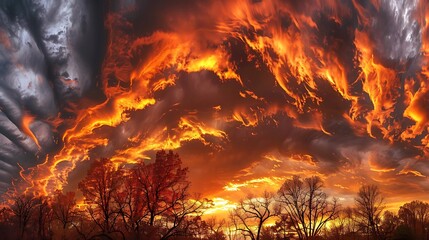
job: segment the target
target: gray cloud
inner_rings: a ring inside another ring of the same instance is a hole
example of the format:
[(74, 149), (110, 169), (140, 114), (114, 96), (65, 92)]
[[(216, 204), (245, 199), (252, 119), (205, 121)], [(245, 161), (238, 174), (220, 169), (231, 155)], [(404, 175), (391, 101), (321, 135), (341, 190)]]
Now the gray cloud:
[(103, 42), (94, 43), (103, 37), (94, 35), (101, 33), (103, 29), (95, 31), (96, 19), (92, 13), (95, 3), (84, 1), (46, 1), (42, 0), (28, 1), (7, 1), (0, 3), (0, 122), (0, 173), (1, 191), (13, 180), (19, 178), (18, 171), (21, 166), (25, 169), (32, 167), (41, 162), (46, 154), (57, 148), (57, 131), (51, 122), (59, 113), (69, 100), (82, 96), (84, 92), (94, 85), (98, 64), (95, 60), (101, 56), (93, 56), (101, 53), (96, 46), (101, 46)]
[(417, 21), (414, 17), (417, 13), (418, 1), (414, 0), (409, 1), (405, 0), (396, 0), (392, 1), (384, 0), (381, 2), (379, 12), (374, 14), (372, 19), (372, 34), (381, 58), (398, 62), (403, 63), (419, 55), (421, 46), (421, 33), (420, 27)]

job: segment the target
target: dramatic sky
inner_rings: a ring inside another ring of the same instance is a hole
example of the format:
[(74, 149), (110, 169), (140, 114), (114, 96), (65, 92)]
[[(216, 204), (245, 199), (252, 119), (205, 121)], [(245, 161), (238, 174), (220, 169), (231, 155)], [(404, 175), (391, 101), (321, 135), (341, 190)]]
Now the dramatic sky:
[(46, 194), (58, 188), (74, 191), (92, 160), (105, 156), (118, 163), (131, 162), (141, 159), (150, 160), (158, 149), (171, 149), (179, 153), (183, 162), (188, 168), (193, 190), (214, 199), (218, 207), (227, 207), (245, 194), (278, 189), (283, 181), (295, 174), (304, 177), (316, 175), (324, 179), (326, 191), (346, 204), (351, 203), (358, 188), (364, 183), (378, 184), (392, 207), (414, 199), (429, 200), (429, 139), (428, 135), (429, 119), (429, 5), (423, 0), (278, 1), (274, 0), (168, 0), (160, 1), (140, 0), (104, 1), (52, 0), (16, 1), (9, 0), (0, 2), (0, 173), (1, 188), (4, 192), (14, 179), (16, 188)]

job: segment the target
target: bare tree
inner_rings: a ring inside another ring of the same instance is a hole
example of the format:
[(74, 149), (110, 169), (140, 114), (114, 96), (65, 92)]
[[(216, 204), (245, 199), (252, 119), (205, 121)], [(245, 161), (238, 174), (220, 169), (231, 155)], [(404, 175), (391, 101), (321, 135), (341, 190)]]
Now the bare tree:
[(5, 239), (12, 239), (16, 237), (16, 232), (12, 231), (12, 230), (14, 227), (14, 218), (12, 210), (8, 207), (4, 207), (0, 209), (0, 236), (2, 236), (4, 240)]
[(355, 199), (356, 207), (356, 212), (361, 222), (365, 227), (367, 232), (375, 239), (380, 239), (380, 231), (379, 226), (381, 222), (381, 215), (384, 208), (384, 198), (381, 193), (377, 185), (363, 185), (359, 190), (357, 198)]
[(126, 172), (125, 179), (123, 186), (120, 191), (116, 194), (114, 196), (115, 201), (118, 205), (119, 211), (121, 217), (124, 230), (130, 234), (133, 234), (133, 238), (140, 239), (140, 235), (142, 230), (141, 227), (144, 219), (148, 216), (148, 212), (146, 206), (145, 197), (142, 197), (143, 192), (137, 180), (136, 171), (132, 170)]
[(350, 207), (346, 207), (341, 211), (342, 213), (341, 217), (344, 225), (344, 230), (346, 235), (356, 235), (359, 229), (358, 223), (356, 220), (357, 209)]
[(226, 236), (221, 228), (225, 225), (225, 220), (218, 221), (213, 217), (206, 219), (208, 220), (203, 220), (202, 216), (196, 216), (194, 217), (188, 217), (183, 225), (182, 230), (184, 234), (182, 235), (190, 239), (194, 239), (217, 240), (226, 240)]
[(292, 229), (292, 221), (290, 217), (287, 213), (278, 213), (278, 219), (275, 223), (271, 228), (274, 233), (276, 234), (276, 236), (282, 239), (284, 239), (293, 238), (294, 234), (294, 233)]
[(201, 216), (196, 216), (194, 217), (188, 217), (184, 224), (183, 225), (183, 230), (184, 235), (191, 237), (189, 238), (202, 239), (209, 235), (209, 229), (207, 223), (203, 220)]
[(167, 212), (166, 212), (160, 216), (161, 230), (161, 239), (167, 239), (174, 236), (186, 235), (186, 231), (182, 230), (187, 228), (188, 221), (185, 221), (190, 217), (200, 217), (204, 212), (207, 208), (211, 206), (211, 202), (206, 199), (201, 199), (198, 194), (193, 199), (189, 199), (184, 196), (174, 198), (174, 202), (169, 203), (173, 207)]
[(242, 238), (242, 235), (240, 233), (235, 227), (234, 221), (231, 220), (231, 215), (230, 213), (230, 218), (226, 223), (226, 227), (225, 234), (227, 235), (227, 239), (230, 240), (237, 240)]
[(214, 217), (213, 217), (206, 219), (206, 224), (209, 230), (209, 234), (208, 239), (211, 240), (226, 240), (226, 236), (222, 229), (222, 228), (226, 226), (226, 222), (225, 219), (218, 220)]
[(248, 195), (246, 199), (240, 201), (237, 206), (230, 214), (231, 221), (234, 223), (235, 228), (239, 231), (241, 231), (243, 235), (249, 237), (253, 240), (259, 240), (260, 238), (261, 232), (263, 225), (269, 218), (273, 217), (275, 212), (272, 208), (273, 208), (274, 198), (274, 194), (265, 191), (263, 197), (256, 197), (252, 195)]
[(36, 207), (38, 203), (37, 199), (32, 196), (23, 194), (24, 195), (13, 196), (12, 200), (13, 202), (11, 206), (12, 213), (14, 214), (15, 218), (17, 221), (19, 231), (18, 232), (18, 239), (23, 239), (27, 227), (30, 221), (34, 214), (35, 210)]
[(346, 207), (341, 209), (338, 214), (338, 218), (330, 225), (330, 227), (325, 229), (325, 234), (328, 239), (339, 239), (356, 240), (361, 238), (358, 232), (359, 230), (359, 224), (356, 220), (356, 210), (350, 207)]
[(97, 225), (100, 229), (103, 236), (108, 235), (111, 233), (118, 232), (116, 225), (119, 214), (118, 208), (116, 202), (114, 201), (114, 197), (120, 189), (122, 185), (123, 173), (121, 169), (116, 169), (116, 166), (108, 159), (102, 159), (94, 162), (89, 170), (87, 175), (79, 184), (79, 188), (82, 192), (85, 198), (87, 205), (87, 210), (91, 218)]
[[(179, 155), (171, 151), (167, 152), (163, 150), (157, 152), (155, 161), (151, 163), (139, 162), (133, 169), (133, 177), (137, 184), (138, 197), (143, 205), (141, 210), (143, 213), (143, 225), (146, 225), (146, 232), (157, 232), (162, 235), (161, 239), (165, 239), (179, 234), (188, 216), (197, 216), (202, 214), (210, 202), (205, 199), (201, 199), (198, 195), (191, 196), (189, 192), (190, 183), (187, 178), (188, 169), (182, 167), (182, 163)], [(149, 238), (154, 236), (145, 236)]]
[(164, 151), (157, 152), (155, 162), (146, 165), (142, 160), (134, 169), (136, 178), (139, 184), (143, 201), (146, 205), (146, 211), (148, 211), (148, 226), (154, 226), (156, 217), (174, 209), (175, 204), (180, 204), (181, 200), (184, 200), (189, 197), (188, 188), (189, 190), (190, 183), (187, 179), (187, 175), (188, 169), (181, 166), (181, 160), (177, 154), (174, 154), (171, 150), (168, 154)]
[(402, 223), (410, 227), (418, 238), (423, 238), (426, 233), (426, 228), (429, 223), (429, 204), (421, 201), (416, 200), (405, 204), (401, 206), (398, 212), (399, 217)]
[(63, 230), (66, 229), (73, 220), (75, 216), (76, 206), (75, 193), (73, 192), (68, 192), (64, 194), (59, 190), (57, 190), (52, 200), (52, 208), (54, 216), (54, 218), (60, 222), (63, 229)]
[(297, 232), (299, 239), (309, 239), (319, 235), (326, 223), (336, 217), (338, 212), (338, 205), (335, 198), (330, 201), (326, 193), (322, 192), (322, 180), (318, 177), (314, 176), (303, 180), (298, 176), (294, 176), (291, 180), (286, 180), (278, 192), (279, 196), (279, 201), (282, 207), (288, 214), (291, 218), (294, 230)]
[(395, 231), (399, 224), (399, 219), (397, 215), (390, 211), (384, 211), (383, 214), (382, 220), (380, 226), (380, 233), (382, 237), (382, 239), (392, 239)]
[(41, 239), (48, 239), (52, 234), (52, 220), (53, 218), (52, 213), (52, 209), (50, 205), (49, 200), (47, 197), (37, 197), (35, 200), (37, 203), (35, 210), (35, 226), (37, 226), (37, 234), (40, 240)]
[(70, 228), (69, 228), (76, 219), (77, 212), (75, 196), (75, 192), (66, 192), (65, 195), (62, 191), (58, 190), (54, 193), (54, 195), (51, 200), (51, 204), (53, 216), (53, 220), (62, 227), (60, 227), (62, 239), (67, 239), (67, 237), (70, 233)]
[(74, 239), (84, 239), (82, 240), (94, 239), (93, 235), (94, 236), (97, 236), (98, 230), (97, 224), (91, 219), (89, 218), (88, 217), (87, 209), (82, 209), (84, 210), (77, 209), (73, 220), (70, 225), (74, 228), (74, 233), (77, 234)]

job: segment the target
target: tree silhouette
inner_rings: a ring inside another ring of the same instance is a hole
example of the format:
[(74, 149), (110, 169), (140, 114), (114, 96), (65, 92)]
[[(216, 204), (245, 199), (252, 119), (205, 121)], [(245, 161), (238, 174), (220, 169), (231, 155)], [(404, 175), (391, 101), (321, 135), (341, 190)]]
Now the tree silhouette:
[(12, 236), (17, 237), (16, 233), (17, 232), (13, 232), (13, 230), (17, 231), (14, 225), (14, 216), (12, 211), (10, 207), (4, 207), (0, 209), (0, 236), (1, 236), (5, 239), (12, 239)]
[(12, 197), (13, 202), (11, 206), (11, 210), (14, 215), (18, 228), (18, 230), (17, 235), (18, 239), (24, 239), (26, 229), (35, 211), (35, 209), (37, 205), (38, 204), (37, 199), (32, 196), (24, 194), (20, 195), (17, 195)]
[(148, 222), (149, 226), (154, 226), (155, 220), (156, 217), (172, 211), (183, 201), (189, 197), (188, 188), (189, 190), (190, 183), (187, 179), (188, 168), (181, 168), (181, 160), (178, 155), (170, 151), (167, 153), (163, 150), (156, 153), (155, 162), (147, 164), (142, 161), (136, 166), (134, 170), (141, 192), (141, 196), (146, 206), (146, 210), (148, 213)]
[(87, 204), (87, 210), (91, 218), (101, 230), (101, 235), (108, 235), (114, 232), (118, 232), (116, 225), (119, 214), (117, 203), (115, 201), (115, 196), (119, 191), (122, 185), (123, 179), (123, 173), (122, 169), (116, 169), (116, 166), (108, 159), (101, 159), (94, 162), (91, 166), (85, 178), (79, 183), (78, 187), (82, 192)]
[(142, 190), (137, 179), (136, 171), (133, 170), (125, 172), (123, 186), (119, 192), (114, 195), (114, 200), (118, 205), (119, 213), (121, 217), (123, 227), (125, 228), (124, 231), (132, 234), (134, 238), (139, 239), (141, 234), (143, 221), (147, 217), (148, 213), (146, 206), (145, 198), (143, 196)]
[(339, 210), (338, 217), (330, 226), (326, 233), (329, 239), (339, 239), (356, 240), (360, 239), (359, 232), (359, 224), (356, 220), (356, 209), (350, 207), (346, 207)]
[[(236, 240), (245, 238), (254, 240), (271, 239), (334, 239), (360, 240), (365, 239), (426, 239), (429, 222), (429, 203), (414, 201), (400, 207), (398, 214), (384, 210), (384, 199), (378, 187), (374, 185), (362, 185), (355, 199), (355, 208), (348, 207), (341, 209), (334, 198), (330, 198), (322, 189), (323, 185), (319, 177), (311, 177), (302, 179), (296, 176), (284, 182), (276, 196), (265, 191), (263, 195), (249, 195), (238, 203), (230, 215), (229, 221), (203, 217), (204, 211), (213, 204), (197, 194), (191, 195), (189, 191), (190, 183), (187, 177), (188, 169), (183, 167), (180, 157), (171, 151), (159, 151), (153, 161), (142, 161), (129, 165), (116, 164), (107, 159), (94, 161), (83, 180), (78, 185), (83, 194), (84, 204), (76, 205), (75, 193), (57, 191), (50, 197), (36, 197), (26, 194), (9, 196), (10, 205), (0, 209), (0, 235), (2, 239), (149, 239), (157, 240), (166, 239), (181, 239)], [(269, 226), (265, 224), (272, 217), (277, 219), (274, 225)], [(327, 222), (338, 217), (338, 220), (326, 227)]]
[(67, 239), (68, 230), (70, 226), (72, 226), (73, 221), (76, 220), (77, 214), (75, 195), (75, 192), (66, 192), (64, 195), (62, 191), (58, 190), (55, 192), (51, 203), (52, 207), (53, 219), (60, 223), (62, 234), (62, 239)]
[[(200, 199), (199, 195), (191, 196), (189, 192), (190, 183), (187, 179), (188, 169), (181, 166), (182, 162), (178, 155), (172, 152), (158, 151), (154, 162), (146, 163), (142, 160), (133, 166), (117, 166), (108, 159), (102, 159), (94, 162), (90, 168), (85, 178), (78, 185), (85, 198), (87, 213), (101, 231), (98, 237), (113, 237), (114, 232), (124, 238), (137, 238), (164, 239), (181, 234), (185, 231), (191, 215), (193, 217), (201, 215), (210, 202), (205, 199)], [(83, 227), (73, 224), (81, 236), (87, 236)], [(58, 216), (62, 214), (65, 206), (58, 206)], [(68, 221), (63, 218), (65, 225)]]
[(39, 198), (35, 198), (36, 204), (37, 204), (35, 210), (35, 218), (36, 216), (35, 222), (38, 227), (37, 230), (37, 234), (40, 240), (41, 239), (48, 239), (52, 234), (52, 227), (51, 225), (53, 217), (52, 213), (52, 209), (50, 205), (49, 200), (47, 197), (37, 197)]
[(231, 211), (230, 216), (232, 222), (237, 230), (242, 232), (245, 237), (249, 237), (253, 240), (259, 240), (261, 235), (261, 231), (264, 223), (270, 218), (275, 215), (273, 209), (274, 198), (274, 194), (265, 191), (263, 197), (257, 197), (253, 195), (249, 194), (245, 199), (240, 201), (235, 209)]
[(171, 151), (167, 152), (162, 150), (156, 153), (155, 161), (147, 164), (143, 161), (140, 162), (133, 168), (132, 173), (137, 184), (136, 187), (137, 197), (140, 198), (143, 213), (141, 216), (147, 226), (146, 232), (158, 231), (161, 235), (161, 239), (167, 238), (178, 234), (187, 217), (192, 214), (197, 215), (201, 214), (207, 202), (201, 200), (197, 197), (191, 200), (189, 192), (190, 183), (187, 179), (188, 168), (182, 168), (182, 163), (179, 155)]
[(407, 203), (400, 207), (398, 214), (399, 218), (403, 224), (411, 228), (413, 231), (417, 239), (426, 239), (426, 228), (429, 222), (429, 204), (421, 201), (416, 200), (409, 203)]
[(392, 239), (395, 229), (398, 227), (399, 223), (399, 219), (393, 212), (389, 211), (384, 211), (383, 214), (382, 220), (380, 226), (380, 233), (382, 237), (380, 238), (385, 239)]
[(160, 221), (161, 231), (161, 239), (167, 239), (174, 236), (181, 235), (183, 227), (187, 228), (186, 227), (187, 222), (186, 220), (190, 217), (197, 217), (202, 215), (207, 208), (211, 206), (211, 202), (206, 199), (200, 199), (199, 195), (195, 195), (191, 200), (182, 195), (181, 197), (173, 197), (176, 199), (174, 203), (172, 201), (171, 205), (174, 206), (168, 211), (161, 215)]
[(384, 208), (384, 199), (377, 185), (363, 185), (359, 190), (357, 198), (355, 199), (356, 207), (356, 212), (361, 222), (369, 232), (374, 239), (380, 239), (380, 231), (379, 227), (381, 220), (381, 215)]
[(275, 223), (271, 228), (271, 229), (275, 234), (277, 237), (283, 239), (292, 238), (294, 235), (292, 228), (293, 223), (290, 217), (287, 213), (279, 213), (278, 215), (278, 219)]
[(320, 178), (315, 176), (301, 180), (299, 176), (294, 176), (293, 178), (284, 182), (278, 193), (280, 202), (282, 207), (288, 214), (291, 218), (294, 230), (297, 232), (299, 239), (311, 239), (320, 234), (320, 232), (327, 222), (335, 218), (338, 212), (338, 207), (336, 199), (328, 200), (327, 194), (322, 191), (322, 182)]
[(205, 220), (207, 226), (209, 230), (209, 233), (207, 237), (208, 240), (226, 240), (226, 236), (222, 229), (222, 228), (226, 226), (226, 222), (225, 219), (218, 220), (214, 217), (212, 217)]
[(57, 190), (52, 200), (52, 208), (54, 216), (54, 218), (60, 222), (63, 229), (65, 229), (70, 225), (74, 218), (76, 213), (76, 206), (75, 193), (73, 192), (68, 192), (64, 194), (59, 190)]

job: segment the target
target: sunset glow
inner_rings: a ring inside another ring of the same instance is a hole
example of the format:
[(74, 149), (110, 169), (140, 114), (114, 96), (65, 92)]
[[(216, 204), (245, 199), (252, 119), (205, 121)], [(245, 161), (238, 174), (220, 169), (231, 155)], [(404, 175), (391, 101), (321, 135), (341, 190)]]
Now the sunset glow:
[[(248, 194), (261, 195), (264, 191), (277, 192), (285, 181), (295, 175), (303, 177), (319, 176), (328, 195), (337, 197), (341, 206), (353, 206), (357, 192), (363, 184), (376, 184), (385, 197), (388, 209), (396, 213), (400, 205), (413, 200), (429, 201), (429, 80), (429, 5), (423, 0), (281, 1), (277, 0), (147, 1), (118, 1), (103, 2), (101, 10), (91, 5), (79, 16), (89, 33), (75, 41), (63, 36), (59, 29), (70, 32), (70, 36), (80, 31), (71, 22), (77, 8), (85, 8), (85, 4), (67, 5), (65, 10), (53, 18), (47, 13), (32, 13), (39, 22), (40, 33), (7, 17), (6, 6), (2, 10), (3, 23), (0, 27), (0, 46), (8, 67), (0, 86), (0, 159), (2, 192), (32, 193), (37, 196), (50, 196), (57, 190), (78, 192), (78, 185), (94, 161), (103, 158), (112, 160), (116, 167), (131, 166), (140, 161), (153, 162), (157, 150), (172, 150), (180, 155), (183, 165), (189, 169), (190, 190), (213, 202), (206, 215), (224, 217)], [(46, 1), (39, 0), (34, 3), (47, 8)], [(78, 199), (82, 206), (82, 194), (77, 193)]]
[[(75, 118), (61, 120), (61, 114), (56, 121), (66, 129), (62, 134), (63, 148), (55, 153), (51, 153), (47, 163), (37, 166), (30, 172), (33, 191), (48, 193), (68, 186), (70, 173), (79, 169), (80, 163), (98, 156), (109, 157), (114, 161), (127, 162), (150, 157), (152, 151), (159, 149), (172, 149), (181, 154), (185, 165), (189, 166), (194, 189), (210, 196), (222, 196), (234, 201), (240, 197), (240, 193), (252, 187), (277, 189), (282, 180), (294, 174), (304, 175), (316, 174), (324, 178), (331, 192), (342, 195), (352, 195), (362, 181), (378, 183), (386, 193), (411, 198), (426, 192), (427, 156), (427, 112), (422, 105), (426, 101), (425, 48), (424, 30), (427, 24), (417, 14), (426, 14), (417, 9), (418, 2), (403, 6), (409, 15), (405, 15), (403, 20), (393, 17), (393, 24), (414, 24), (420, 27), (395, 46), (383, 46), (375, 28), (380, 20), (375, 13), (399, 7), (385, 0), (375, 3), (377, 10), (370, 10), (371, 3), (321, 2), (294, 4), (271, 0), (253, 2), (242, 0), (210, 3), (162, 4), (142, 6), (138, 3), (114, 6), (106, 20), (108, 48), (104, 57), (100, 88), (106, 99), (100, 101), (84, 95), (81, 100), (92, 99), (83, 109), (78, 102), (74, 110)], [(37, 137), (28, 127), (35, 117), (23, 116), (23, 132), (38, 144)], [(156, 16), (146, 19), (145, 12), (149, 9), (169, 17)], [(139, 12), (142, 20), (129, 18), (134, 12)], [(420, 64), (410, 70), (409, 64)], [(265, 155), (276, 156), (271, 159)]]

